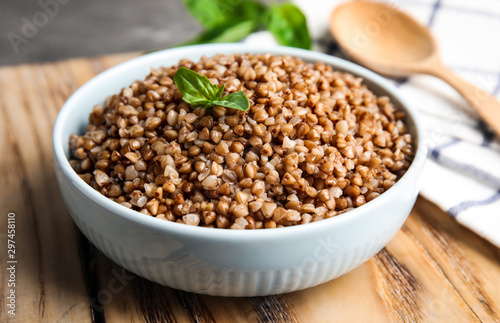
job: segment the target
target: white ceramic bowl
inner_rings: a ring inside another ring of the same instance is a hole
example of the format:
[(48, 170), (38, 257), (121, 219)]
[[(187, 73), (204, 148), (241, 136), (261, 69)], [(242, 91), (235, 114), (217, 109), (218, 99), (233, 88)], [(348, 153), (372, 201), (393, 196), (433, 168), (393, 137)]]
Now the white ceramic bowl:
[[(422, 130), (415, 111), (400, 95), (397, 89), (381, 77), (355, 64), (328, 55), (299, 49), (282, 47), (251, 47), (241, 44), (213, 44), (170, 49), (139, 57), (112, 68), (95, 77), (75, 92), (67, 101), (60, 112), (53, 131), (53, 142), (58, 184), (74, 222), (89, 240), (108, 257), (128, 270), (152, 281), (178, 289), (205, 294), (227, 296), (250, 296), (276, 294), (303, 289), (323, 283), (346, 273), (363, 263), (384, 247), (401, 227), (413, 206), (418, 193), (418, 175), (425, 159), (425, 149), (422, 144)], [(330, 219), (299, 226), (265, 230), (227, 230), (189, 226), (157, 219), (126, 208), (106, 198), (86, 184), (69, 165), (68, 137), (73, 133), (83, 134), (88, 123), (88, 116), (95, 104), (101, 104), (108, 95), (119, 92), (122, 88), (147, 75), (151, 67), (171, 66), (184, 57), (196, 61), (203, 55), (209, 56), (219, 53), (268, 53), (285, 54), (299, 57), (308, 62), (323, 61), (337, 69), (363, 77), (367, 85), (377, 94), (390, 96), (394, 104), (407, 112), (407, 122), (418, 146), (416, 157), (406, 174), (391, 188), (376, 199), (356, 209)]]

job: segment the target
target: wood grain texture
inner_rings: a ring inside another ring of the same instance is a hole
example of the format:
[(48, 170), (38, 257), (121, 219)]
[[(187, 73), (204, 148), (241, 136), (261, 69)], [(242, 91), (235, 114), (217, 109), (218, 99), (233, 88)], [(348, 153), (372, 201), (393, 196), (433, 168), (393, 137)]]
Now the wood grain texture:
[(0, 270), (0, 322), (19, 322), (329, 322), (500, 322), (500, 250), (460, 225), (429, 202), (420, 198), (405, 224), (388, 246), (365, 264), (345, 275), (322, 285), (288, 294), (250, 298), (229, 298), (208, 296), (179, 291), (150, 282), (126, 271), (102, 255), (81, 235), (72, 222), (56, 186), (52, 165), (51, 132), (57, 113), (68, 96), (94, 75), (135, 55), (125, 54), (86, 59), (76, 59), (49, 64), (0, 68), (0, 175), (2, 182), (0, 229), (2, 267), (6, 260), (6, 236), (7, 212), (15, 212), (17, 224), (17, 314), (14, 318), (6, 313), (7, 277), (6, 270)]
[(384, 248), (374, 258), (376, 269), (378, 274), (377, 285), (380, 295), (383, 299), (387, 307), (391, 309), (391, 312), (396, 320), (410, 322), (422, 320), (422, 301), (420, 295), (422, 291), (422, 285), (405, 266), (400, 263), (393, 255)]
[[(90, 321), (90, 315), (85, 284), (79, 258), (77, 231), (71, 220), (61, 199), (55, 182), (52, 166), (51, 139), (51, 130), (59, 107), (66, 98), (61, 92), (51, 92), (51, 88), (57, 89), (59, 86), (40, 76), (53, 69), (52, 66), (36, 65), (1, 69), (0, 75), (1, 145), (4, 149), (0, 157), (0, 169), (2, 173), (2, 197), (1, 232), (5, 233), (7, 211), (16, 213), (17, 231), (16, 239), (17, 271), (16, 287), (17, 315), (11, 321), (27, 322), (47, 321), (51, 322), (83, 319)], [(5, 273), (2, 269), (2, 287), (7, 286)], [(2, 316), (6, 313), (5, 302), (2, 302)], [(5, 299), (7, 288), (2, 288), (2, 298)], [(2, 260), (7, 256), (3, 249)]]

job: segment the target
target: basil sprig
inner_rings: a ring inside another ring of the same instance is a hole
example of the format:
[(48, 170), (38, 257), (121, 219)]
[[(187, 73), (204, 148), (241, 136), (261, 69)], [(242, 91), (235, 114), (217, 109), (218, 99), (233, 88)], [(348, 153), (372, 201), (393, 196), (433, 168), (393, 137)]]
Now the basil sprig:
[(310, 49), (312, 44), (308, 29), (306, 18), (298, 7), (288, 2), (268, 5), (256, 0), (183, 0), (186, 8), (193, 17), (205, 28), (199, 35), (180, 45), (188, 45), (206, 43), (233, 42), (238, 41), (258, 30), (269, 30), (281, 45)]
[(306, 18), (299, 8), (290, 3), (285, 3), (281, 4), (275, 4), (270, 7), (267, 13), (266, 25), (268, 30), (273, 34), (280, 44), (295, 47), (309, 49), (311, 48), (311, 41), (306, 22)]
[(212, 84), (208, 78), (193, 71), (187, 68), (180, 67), (173, 77), (174, 81), (177, 87), (183, 95), (183, 100), (194, 107), (211, 108), (217, 105), (244, 111), (249, 110), (249, 103), (248, 99), (243, 91), (234, 92), (222, 97), (224, 86), (223, 84), (220, 88), (216, 85)]

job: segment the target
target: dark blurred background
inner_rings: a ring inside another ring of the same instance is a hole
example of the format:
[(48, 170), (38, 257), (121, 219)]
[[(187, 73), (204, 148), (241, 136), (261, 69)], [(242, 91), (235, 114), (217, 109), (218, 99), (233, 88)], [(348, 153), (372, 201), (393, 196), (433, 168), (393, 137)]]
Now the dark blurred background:
[(187, 40), (196, 35), (202, 28), (186, 11), (181, 0), (42, 0), (0, 0), (0, 65), (52, 61), (72, 57), (93, 56), (110, 53), (147, 50), (168, 47)]

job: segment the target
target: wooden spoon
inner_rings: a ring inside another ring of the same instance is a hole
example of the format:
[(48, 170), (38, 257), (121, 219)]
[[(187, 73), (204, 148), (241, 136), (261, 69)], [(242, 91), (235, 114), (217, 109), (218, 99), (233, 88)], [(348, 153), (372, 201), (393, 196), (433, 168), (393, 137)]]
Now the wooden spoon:
[(354, 1), (339, 5), (331, 14), (330, 29), (334, 37), (343, 50), (357, 62), (379, 73), (389, 76), (406, 76), (419, 73), (432, 75), (442, 79), (448, 83), (458, 91), (479, 114), (483, 120), (500, 136), (500, 103), (490, 94), (468, 83), (456, 75), (441, 63), (437, 42), (428, 29), (417, 22), (410, 16), (384, 3), (365, 1)]

